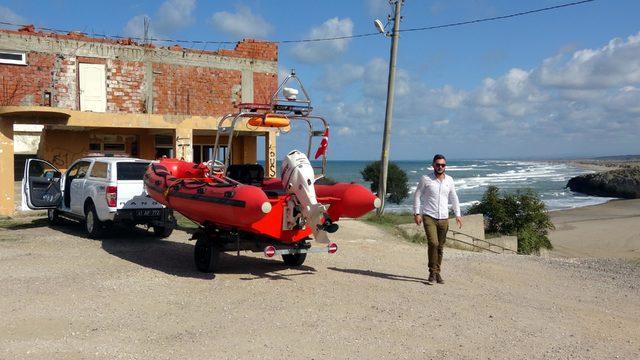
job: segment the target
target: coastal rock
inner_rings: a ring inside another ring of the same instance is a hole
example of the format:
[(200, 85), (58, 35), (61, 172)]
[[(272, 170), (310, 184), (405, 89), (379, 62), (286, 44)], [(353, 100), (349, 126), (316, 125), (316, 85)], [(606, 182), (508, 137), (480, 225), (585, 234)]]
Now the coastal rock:
[(628, 168), (583, 175), (571, 178), (567, 183), (567, 187), (573, 191), (596, 196), (627, 198), (640, 198), (640, 167)]

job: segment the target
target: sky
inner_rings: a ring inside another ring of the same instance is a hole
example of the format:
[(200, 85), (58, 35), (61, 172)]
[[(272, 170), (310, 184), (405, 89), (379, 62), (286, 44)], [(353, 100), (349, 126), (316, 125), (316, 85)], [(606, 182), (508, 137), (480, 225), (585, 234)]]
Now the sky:
[[(640, 154), (640, 4), (638, 0), (597, 0), (585, 4), (508, 19), (434, 30), (401, 33), (399, 41), (390, 155), (392, 160), (423, 160), (441, 152), (451, 159), (522, 158), (541, 159)], [(271, 40), (290, 40), (374, 33), (373, 19), (380, 18), (385, 24), (391, 9), (387, 0), (312, 1), (264, 0), (227, 1), (177, 0), (156, 1), (114, 0), (107, 2), (52, 0), (46, 2), (3, 0), (0, 4), (0, 21), (34, 24), (43, 27), (128, 36), (141, 36), (144, 16), (150, 18), (150, 35), (164, 39), (234, 41), (244, 38)], [(329, 158), (339, 160), (371, 160), (380, 158), (386, 99), (390, 38), (379, 35), (335, 41), (279, 45), (279, 66), (281, 79), (293, 68), (311, 97), (315, 114), (325, 116), (330, 123)], [(402, 8), (401, 30), (503, 15), (566, 3), (572, 0), (406, 0)], [(306, 147), (301, 140), (302, 128), (278, 137), (279, 156), (294, 147)], [(219, 46), (207, 45), (206, 50), (217, 50)], [(190, 46), (202, 50), (203, 45)]]

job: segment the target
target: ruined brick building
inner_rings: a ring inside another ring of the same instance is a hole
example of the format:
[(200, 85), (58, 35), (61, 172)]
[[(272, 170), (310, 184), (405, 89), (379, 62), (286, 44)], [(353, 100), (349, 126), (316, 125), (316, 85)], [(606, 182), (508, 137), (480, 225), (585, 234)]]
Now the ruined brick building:
[[(209, 147), (213, 145), (218, 121), (222, 115), (235, 111), (234, 104), (242, 102), (267, 102), (277, 89), (278, 49), (275, 43), (249, 40), (240, 41), (233, 50), (206, 51), (183, 48), (179, 46), (163, 47), (136, 44), (130, 40), (115, 40), (92, 38), (75, 33), (62, 35), (34, 31), (33, 26), (16, 30), (0, 30), (0, 215), (12, 214), (14, 174), (22, 172), (21, 161), (26, 156), (36, 156), (49, 161), (63, 170), (74, 160), (90, 152), (117, 153), (149, 159), (164, 155), (195, 161), (207, 160)], [(267, 175), (275, 176), (275, 132), (243, 127), (233, 142), (232, 162), (237, 163), (254, 163), (259, 150), (265, 152)], [(263, 137), (264, 149), (257, 149), (258, 137)]]

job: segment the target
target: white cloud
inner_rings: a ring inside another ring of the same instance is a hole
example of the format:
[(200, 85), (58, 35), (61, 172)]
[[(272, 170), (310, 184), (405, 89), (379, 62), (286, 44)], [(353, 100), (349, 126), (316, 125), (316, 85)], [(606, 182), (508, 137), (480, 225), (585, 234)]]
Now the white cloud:
[[(389, 67), (388, 62), (380, 58), (374, 58), (366, 65), (363, 77), (363, 90), (365, 95), (381, 99), (386, 99), (388, 84)], [(410, 77), (407, 71), (400, 68), (396, 68), (395, 81), (395, 88), (394, 90), (395, 98), (407, 96), (410, 94), (411, 90)]]
[(546, 59), (536, 72), (537, 77), (542, 85), (563, 88), (586, 89), (608, 88), (614, 86), (622, 86), (640, 83), (640, 37), (640, 33), (628, 37), (625, 41), (616, 37), (601, 49), (585, 49), (574, 52), (568, 61), (565, 56), (560, 55)]
[[(125, 36), (133, 38), (142, 39), (144, 36), (144, 21), (145, 17), (149, 19), (149, 16), (145, 14), (135, 16), (128, 21), (124, 28), (123, 32)], [(155, 38), (155, 33), (150, 25), (148, 36), (151, 38)]]
[(388, 0), (366, 0), (366, 4), (369, 14), (380, 17), (386, 16), (387, 13), (391, 11), (390, 5)]
[(196, 0), (168, 0), (163, 2), (156, 14), (156, 19), (154, 27), (159, 33), (166, 34), (170, 34), (178, 29), (190, 26), (194, 23), (193, 11), (194, 11), (196, 4)]
[(2, 21), (16, 24), (21, 25), (25, 24), (25, 19), (21, 16), (17, 14), (7, 7), (0, 5), (0, 21)]
[(466, 100), (467, 96), (466, 92), (459, 90), (454, 89), (451, 85), (446, 85), (439, 89), (432, 89), (428, 96), (436, 99), (436, 103), (440, 106), (444, 108), (451, 109), (456, 109), (461, 107)]
[[(344, 53), (347, 49), (351, 39), (340, 39), (336, 40), (299, 43), (292, 48), (292, 55), (299, 61), (307, 63), (320, 63), (335, 59), (337, 55)], [(348, 18), (342, 19), (335, 17), (326, 21), (321, 25), (312, 29), (306, 37), (310, 39), (329, 38), (349, 36), (353, 35), (353, 24), (352, 20)]]
[(343, 89), (358, 80), (361, 80), (365, 72), (365, 67), (361, 65), (347, 64), (343, 64), (339, 66), (329, 66), (326, 68), (324, 73), (321, 77), (319, 83), (320, 88), (334, 91)]
[(253, 14), (250, 8), (242, 5), (236, 5), (237, 12), (233, 13), (225, 11), (214, 13), (211, 18), (212, 25), (218, 30), (239, 38), (266, 38), (273, 30), (273, 26), (261, 16), (256, 14)]
[(146, 14), (136, 15), (129, 20), (123, 29), (124, 36), (135, 38), (143, 38), (144, 34), (144, 17), (150, 18), (150, 24), (148, 33), (150, 38), (155, 38), (169, 35), (182, 28), (192, 25), (194, 22), (193, 12), (196, 5), (196, 0), (166, 0), (160, 6), (153, 17)]

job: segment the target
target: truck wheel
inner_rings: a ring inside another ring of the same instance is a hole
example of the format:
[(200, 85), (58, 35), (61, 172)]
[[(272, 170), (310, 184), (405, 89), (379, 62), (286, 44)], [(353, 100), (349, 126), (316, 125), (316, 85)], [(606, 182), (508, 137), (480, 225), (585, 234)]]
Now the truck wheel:
[(61, 218), (60, 218), (58, 210), (54, 209), (48, 209), (47, 214), (47, 218), (49, 225), (57, 225), (61, 223)]
[(307, 253), (301, 253), (299, 254), (286, 254), (282, 255), (283, 260), (284, 262), (287, 266), (296, 267), (301, 266), (304, 262), (306, 258)]
[(220, 251), (219, 247), (214, 244), (204, 235), (197, 239), (194, 249), (194, 256), (195, 264), (197, 269), (202, 272), (209, 273), (216, 271), (218, 267), (220, 259)]
[(154, 236), (161, 238), (166, 238), (170, 236), (174, 230), (172, 226), (154, 226), (153, 228)]
[(86, 232), (89, 238), (95, 239), (102, 235), (102, 229), (103, 223), (98, 219), (97, 213), (93, 204), (89, 204), (85, 210), (85, 219), (84, 223)]

